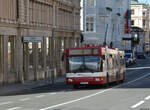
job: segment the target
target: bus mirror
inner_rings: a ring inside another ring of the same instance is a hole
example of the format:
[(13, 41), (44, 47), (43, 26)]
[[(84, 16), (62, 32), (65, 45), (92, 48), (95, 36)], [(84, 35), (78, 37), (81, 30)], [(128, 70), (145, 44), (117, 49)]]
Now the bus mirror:
[(103, 60), (105, 60), (105, 55), (102, 56)]

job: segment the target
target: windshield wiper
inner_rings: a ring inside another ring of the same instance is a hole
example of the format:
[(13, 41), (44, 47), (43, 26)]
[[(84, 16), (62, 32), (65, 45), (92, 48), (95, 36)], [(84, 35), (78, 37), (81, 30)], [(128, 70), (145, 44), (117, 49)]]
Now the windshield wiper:
[(85, 69), (89, 70), (90, 72), (94, 73), (94, 70), (89, 68), (85, 66)]
[(94, 70), (89, 68), (85, 65), (84, 64), (82, 65), (77, 69), (72, 71), (73, 73), (82, 72), (87, 72), (87, 70), (93, 73), (94, 73)]

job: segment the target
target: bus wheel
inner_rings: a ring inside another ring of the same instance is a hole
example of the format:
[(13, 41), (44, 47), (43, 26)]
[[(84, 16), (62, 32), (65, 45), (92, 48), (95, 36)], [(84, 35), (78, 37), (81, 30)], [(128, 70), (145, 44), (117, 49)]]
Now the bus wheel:
[(79, 87), (79, 85), (73, 85), (74, 90), (75, 89), (78, 89)]
[(122, 84), (125, 80), (125, 73), (123, 73), (123, 80), (122, 78), (121, 82)]
[(116, 77), (116, 84), (119, 84), (119, 74), (117, 72)]
[(110, 86), (109, 85), (109, 76), (107, 74), (106, 82), (107, 83), (103, 85), (106, 87)]

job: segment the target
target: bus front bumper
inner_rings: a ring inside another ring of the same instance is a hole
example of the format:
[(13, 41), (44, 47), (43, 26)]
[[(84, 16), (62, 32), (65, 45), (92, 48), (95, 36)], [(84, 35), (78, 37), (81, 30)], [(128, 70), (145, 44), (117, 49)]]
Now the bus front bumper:
[(70, 78), (72, 77), (68, 78), (70, 77), (66, 78), (66, 83), (70, 85), (81, 85), (79, 84), (83, 85), (81, 84), (86, 85), (92, 85), (95, 84), (93, 85), (98, 84), (96, 85), (101, 84), (105, 84), (107, 82), (106, 77), (84, 77)]

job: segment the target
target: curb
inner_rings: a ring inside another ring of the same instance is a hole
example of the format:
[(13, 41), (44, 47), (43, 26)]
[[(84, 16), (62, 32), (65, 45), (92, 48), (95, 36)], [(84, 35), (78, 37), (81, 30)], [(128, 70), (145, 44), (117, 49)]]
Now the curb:
[[(48, 85), (53, 85), (63, 83), (65, 82), (64, 78), (63, 80), (61, 79), (57, 79), (53, 81), (55, 82), (53, 84), (52, 81), (48, 82), (50, 81), (46, 82), (46, 80), (41, 83), (40, 82), (36, 84), (36, 82), (33, 82), (33, 86), (31, 83), (25, 84), (20, 84), (20, 88), (22, 86), (22, 87), (22, 88), (14, 90), (10, 90), (2, 92), (0, 92), (0, 96), (3, 96), (16, 94), (20, 92), (28, 91), (33, 89)], [(23, 86), (25, 86), (26, 85), (30, 85), (27, 87), (23, 87)]]

